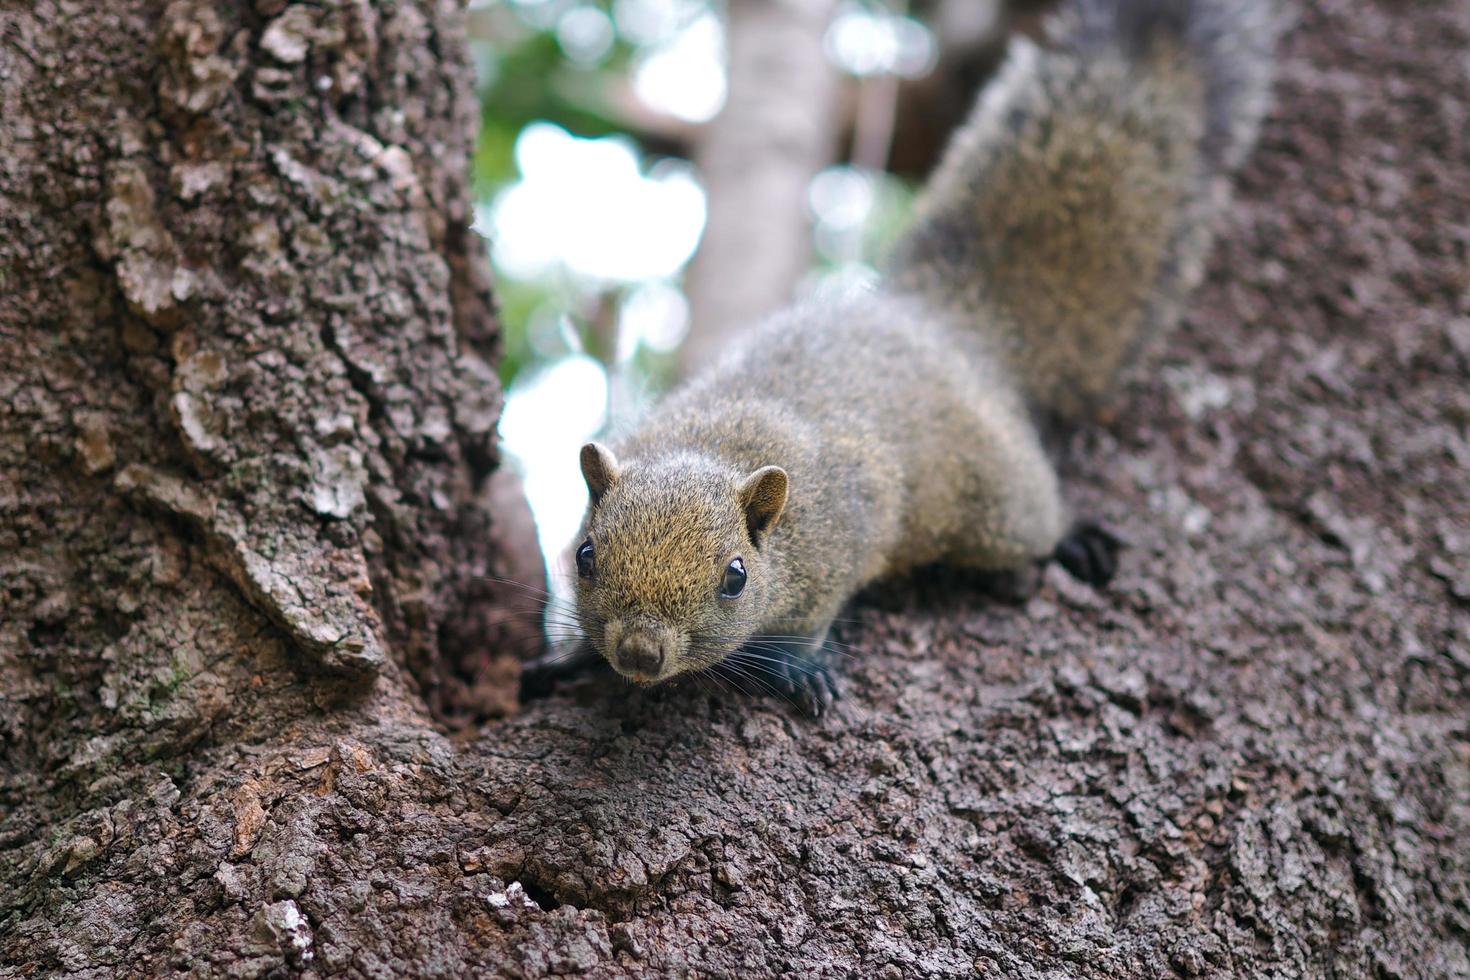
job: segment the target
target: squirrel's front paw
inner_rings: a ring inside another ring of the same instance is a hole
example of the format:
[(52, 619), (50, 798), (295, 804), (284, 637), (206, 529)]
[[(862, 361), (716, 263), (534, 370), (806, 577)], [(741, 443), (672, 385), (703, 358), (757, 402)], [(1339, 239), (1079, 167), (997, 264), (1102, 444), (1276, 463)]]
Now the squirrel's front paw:
[(782, 680), (785, 693), (814, 718), (820, 718), (839, 695), (837, 687), (826, 665), (818, 660), (788, 654), (783, 665)]
[(1097, 523), (1079, 521), (1055, 548), (1052, 557), (1075, 578), (1095, 586), (1105, 585), (1112, 579), (1117, 569), (1119, 552), (1124, 546), (1120, 539)]

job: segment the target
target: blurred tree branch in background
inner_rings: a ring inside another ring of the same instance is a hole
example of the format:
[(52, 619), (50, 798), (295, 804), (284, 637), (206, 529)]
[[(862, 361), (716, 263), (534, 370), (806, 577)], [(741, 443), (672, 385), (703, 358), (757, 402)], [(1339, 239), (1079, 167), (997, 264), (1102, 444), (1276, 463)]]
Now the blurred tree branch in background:
[[(935, 50), (931, 63), (904, 71), (892, 62), (865, 71), (833, 54), (834, 19), (844, 7), (833, 0), (733, 0), (728, 4), (726, 26), (730, 56), (727, 107), (699, 133), (694, 158), (708, 197), (709, 215), (703, 239), (685, 278), (690, 307), (690, 330), (679, 356), (683, 374), (704, 364), (731, 334), (786, 303), (812, 262), (810, 188), (819, 171), (844, 157), (861, 172), (891, 171), (919, 180), (933, 167), (950, 133), (968, 113), (975, 93), (1001, 62), (1011, 30), (1034, 30), (1051, 0), (942, 0), (918, 5), (912, 14), (931, 26)], [(917, 27), (905, 2), (872, 5), (892, 24)], [(842, 68), (856, 75), (844, 83)]]
[(708, 360), (730, 333), (784, 304), (812, 257), (806, 193), (813, 177), (833, 160), (837, 150), (839, 75), (824, 51), (824, 41), (837, 0), (730, 0), (728, 5), (729, 95), (723, 111), (707, 127), (695, 156), (709, 198), (706, 231), (686, 278), (691, 328), (679, 356), (685, 372)]

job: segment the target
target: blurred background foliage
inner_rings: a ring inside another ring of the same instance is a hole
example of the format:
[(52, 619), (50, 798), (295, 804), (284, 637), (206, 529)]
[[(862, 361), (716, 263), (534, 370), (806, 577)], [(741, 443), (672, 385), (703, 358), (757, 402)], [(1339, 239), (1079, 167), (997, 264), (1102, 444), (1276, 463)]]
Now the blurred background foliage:
[[(683, 274), (706, 228), (706, 185), (694, 162), (702, 134), (727, 101), (729, 81), (726, 3), (709, 0), (473, 0), (468, 13), (481, 102), (481, 126), (473, 170), (477, 231), (485, 237), (494, 268), (504, 344), (501, 371), (509, 394), (500, 432), (509, 460), (521, 472), (546, 556), (551, 560), (575, 532), (585, 500), (575, 461), (577, 447), (619, 420), (634, 418), (675, 379), (677, 350), (690, 326)], [(848, 121), (839, 124), (834, 159), (811, 178), (806, 195), (812, 261), (797, 285), (797, 295), (868, 280), (911, 209), (915, 181), (884, 168), (905, 159), (904, 146), (940, 140), (953, 119), (941, 120), (928, 138), (891, 125), (879, 132), (885, 143), (876, 165), (851, 163), (856, 138)], [(848, 90), (843, 112), (860, 112), (862, 86), (907, 81), (921, 91), (942, 58), (933, 23), (947, 16), (942, 2), (914, 10), (870, 0), (831, 0), (821, 48)], [(968, 19), (970, 35), (993, 39), (998, 18), (994, 2), (963, 0), (949, 6)], [(930, 92), (915, 116), (956, 115)], [(903, 111), (891, 97), (890, 115)]]

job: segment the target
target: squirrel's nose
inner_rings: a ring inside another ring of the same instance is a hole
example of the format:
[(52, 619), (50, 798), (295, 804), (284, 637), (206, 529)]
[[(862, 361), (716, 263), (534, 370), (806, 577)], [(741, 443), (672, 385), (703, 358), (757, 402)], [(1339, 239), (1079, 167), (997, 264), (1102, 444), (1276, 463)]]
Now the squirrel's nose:
[(663, 667), (665, 659), (663, 648), (652, 637), (635, 634), (626, 637), (619, 643), (616, 654), (619, 666), (627, 672), (658, 677)]

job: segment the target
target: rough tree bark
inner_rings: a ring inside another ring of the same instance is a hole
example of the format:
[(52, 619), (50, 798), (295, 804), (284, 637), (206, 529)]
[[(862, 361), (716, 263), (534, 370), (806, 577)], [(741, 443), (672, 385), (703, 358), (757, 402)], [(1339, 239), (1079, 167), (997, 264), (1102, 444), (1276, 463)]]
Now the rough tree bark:
[(1160, 369), (1130, 387), (1117, 423), (1074, 439), (1069, 470), (1077, 508), (1111, 522), (1133, 543), (1116, 587), (1098, 595), (1053, 574), (1021, 609), (1002, 608), (942, 574), (889, 588), (854, 607), (839, 710), (812, 724), (778, 703), (689, 687), (646, 694), (588, 679), (458, 743), (435, 733), (417, 665), (459, 663), (470, 578), (483, 563), (470, 491), (494, 404), (473, 351), (488, 320), (461, 229), (468, 106), (454, 12), (431, 3), (230, 9), (178, 2), (167, 20), (139, 2), (5, 11), (4, 190), (0, 526), (0, 965), (18, 974), (546, 974), (1113, 977), (1192, 975), (1445, 977), (1470, 974), (1470, 527), (1469, 145), (1468, 14), (1452, 0), (1317, 0), (1285, 43), (1280, 97), (1204, 288)]

